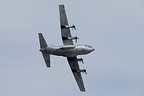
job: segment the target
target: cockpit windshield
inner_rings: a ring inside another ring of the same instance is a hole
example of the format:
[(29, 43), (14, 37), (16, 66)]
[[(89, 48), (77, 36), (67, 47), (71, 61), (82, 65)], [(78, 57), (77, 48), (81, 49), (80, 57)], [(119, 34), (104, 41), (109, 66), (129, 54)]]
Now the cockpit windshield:
[(87, 45), (85, 45), (85, 47), (92, 48), (91, 46)]

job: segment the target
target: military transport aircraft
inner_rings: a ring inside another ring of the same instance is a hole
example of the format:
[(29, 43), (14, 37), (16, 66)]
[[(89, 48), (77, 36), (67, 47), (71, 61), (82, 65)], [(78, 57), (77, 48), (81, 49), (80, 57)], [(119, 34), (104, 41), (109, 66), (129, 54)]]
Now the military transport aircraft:
[(44, 59), (47, 66), (48, 67), (50, 67), (50, 55), (53, 55), (62, 56), (66, 57), (70, 66), (72, 72), (79, 87), (80, 91), (85, 91), (85, 89), (82, 78), (81, 73), (81, 72), (86, 73), (86, 70), (84, 69), (80, 69), (78, 63), (78, 61), (81, 61), (83, 64), (83, 59), (81, 58), (77, 58), (77, 55), (84, 55), (89, 53), (95, 50), (92, 47), (88, 45), (75, 45), (73, 44), (73, 40), (77, 40), (79, 38), (77, 37), (72, 37), (70, 31), (71, 28), (76, 29), (74, 25), (73, 26), (69, 26), (65, 10), (64, 5), (59, 5), (60, 21), (61, 32), (63, 44), (65, 45), (61, 46), (53, 46), (49, 47), (46, 42), (42, 34), (43, 33), (38, 33), (39, 37), (40, 46), (40, 50), (42, 53)]

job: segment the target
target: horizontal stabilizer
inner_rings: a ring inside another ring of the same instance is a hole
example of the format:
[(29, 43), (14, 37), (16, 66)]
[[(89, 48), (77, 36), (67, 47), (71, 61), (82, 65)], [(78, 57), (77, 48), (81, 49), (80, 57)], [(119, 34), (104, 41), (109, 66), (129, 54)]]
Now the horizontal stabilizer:
[(47, 47), (47, 44), (42, 34), (42, 33), (37, 34), (39, 35), (40, 48), (44, 48)]
[(49, 66), (50, 68), (50, 54), (48, 54), (44, 52), (42, 52), (43, 57), (48, 68)]
[(45, 62), (48, 68), (49, 66), (50, 68), (50, 54), (47, 54), (46, 51), (42, 50), (44, 51), (41, 50), (43, 48), (46, 48), (47, 46), (47, 44), (42, 34), (42, 33), (37, 34), (39, 35), (40, 48), (42, 48), (40, 50), (41, 51)]

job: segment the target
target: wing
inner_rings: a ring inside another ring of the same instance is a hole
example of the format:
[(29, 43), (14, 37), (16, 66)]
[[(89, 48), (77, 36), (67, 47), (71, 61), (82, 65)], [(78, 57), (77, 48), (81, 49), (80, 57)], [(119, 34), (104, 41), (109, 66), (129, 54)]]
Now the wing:
[(65, 10), (64, 5), (59, 5), (59, 9), (60, 19), (61, 33), (64, 46), (65, 45), (73, 45), (73, 43), (72, 39), (68, 39), (66, 38), (72, 37), (70, 31), (70, 30), (71, 29), (64, 27), (69, 25), (68, 22)]
[[(60, 20), (61, 34), (64, 46), (65, 45), (73, 45), (73, 43), (72, 39), (68, 39), (71, 38), (72, 38), (70, 31), (71, 30), (67, 27), (65, 26), (69, 26), (65, 10), (64, 5), (59, 5)], [(71, 70), (72, 71), (76, 81), (78, 85), (80, 90), (82, 91), (86, 91), (85, 90), (81, 74), (81, 72), (76, 71), (79, 70), (80, 70), (79, 67), (77, 59), (77, 57), (67, 57), (68, 62), (70, 66)]]
[(82, 78), (81, 73), (81, 72), (76, 71), (79, 70), (80, 70), (79, 67), (77, 59), (77, 57), (67, 57), (68, 62), (70, 66), (72, 72), (79, 87), (80, 91), (85, 91), (85, 89)]

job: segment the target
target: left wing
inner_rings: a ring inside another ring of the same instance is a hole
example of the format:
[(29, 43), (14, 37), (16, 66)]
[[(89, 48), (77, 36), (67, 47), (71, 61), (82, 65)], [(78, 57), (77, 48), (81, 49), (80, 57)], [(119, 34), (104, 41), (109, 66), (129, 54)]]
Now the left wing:
[(79, 87), (80, 91), (85, 91), (85, 89), (82, 78), (80, 69), (78, 64), (77, 57), (67, 57), (68, 62), (70, 66), (72, 72)]
[(72, 37), (70, 31), (69, 27), (66, 26), (69, 26), (66, 14), (64, 5), (59, 5), (59, 9), (60, 19), (61, 33), (64, 46), (65, 45), (73, 45), (73, 43), (72, 39), (68, 39)]

